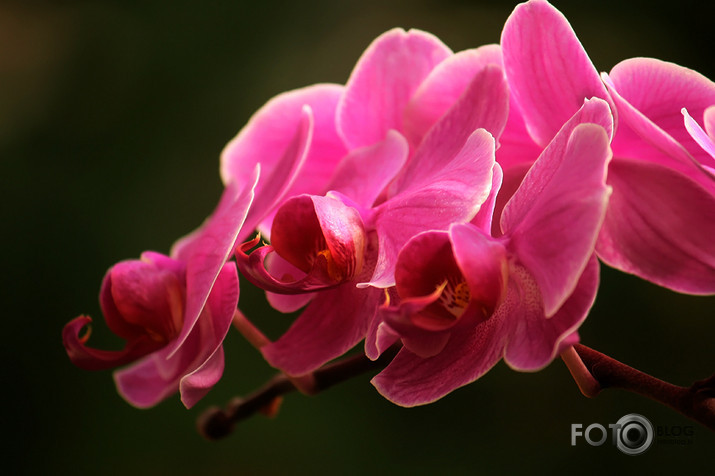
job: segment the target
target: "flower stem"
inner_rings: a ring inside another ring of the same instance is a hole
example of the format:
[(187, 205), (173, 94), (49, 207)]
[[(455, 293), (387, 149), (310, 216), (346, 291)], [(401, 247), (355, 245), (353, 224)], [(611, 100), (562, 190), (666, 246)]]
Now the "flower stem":
[(604, 388), (620, 388), (646, 397), (670, 407), (682, 414), (702, 424), (710, 429), (715, 431), (715, 375), (695, 383), (689, 387), (676, 386), (635, 369), (584, 345), (577, 344), (564, 352), (561, 356), (582, 392), (585, 396), (593, 398)]
[(270, 343), (270, 340), (256, 327), (251, 323), (239, 309), (236, 309), (233, 316), (232, 324), (244, 337), (252, 346), (258, 349)]
[[(397, 345), (390, 348), (386, 351), (375, 361), (368, 359), (363, 353), (342, 359), (321, 368), (310, 374), (297, 378), (301, 380), (301, 386), (296, 385), (295, 378), (281, 373), (274, 377), (261, 388), (252, 394), (244, 398), (234, 398), (225, 408), (213, 407), (206, 410), (199, 418), (197, 422), (198, 431), (201, 435), (210, 440), (216, 440), (230, 435), (236, 423), (249, 417), (258, 412), (263, 412), (271, 415), (275, 414), (276, 407), (283, 395), (299, 390), (303, 393), (309, 395), (315, 395), (337, 384), (364, 373), (371, 371), (381, 370), (391, 361), (399, 350), (401, 346)], [(310, 381), (310, 386), (303, 384)]]

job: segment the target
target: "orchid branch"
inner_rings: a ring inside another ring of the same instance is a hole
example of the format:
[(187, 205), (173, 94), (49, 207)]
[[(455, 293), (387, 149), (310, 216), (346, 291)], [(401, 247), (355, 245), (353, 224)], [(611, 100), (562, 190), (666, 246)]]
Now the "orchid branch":
[(263, 412), (271, 416), (275, 414), (283, 396), (296, 390), (308, 395), (315, 395), (337, 384), (364, 373), (382, 369), (392, 360), (400, 349), (398, 344), (386, 350), (377, 360), (372, 361), (363, 354), (352, 356), (327, 365), (306, 376), (299, 377), (312, 383), (311, 387), (296, 386), (294, 377), (290, 377), (282, 373), (277, 375), (270, 380), (261, 388), (245, 398), (236, 397), (224, 409), (217, 407), (208, 408), (198, 419), (197, 426), (200, 434), (211, 441), (223, 438), (231, 434), (236, 423), (249, 417), (258, 412)]
[(710, 429), (715, 431), (715, 375), (703, 380), (698, 381), (689, 387), (676, 386), (635, 369), (584, 345), (577, 344), (564, 352), (561, 356), (583, 394), (592, 399), (604, 388), (620, 388), (646, 397), (670, 407), (687, 417), (702, 424)]

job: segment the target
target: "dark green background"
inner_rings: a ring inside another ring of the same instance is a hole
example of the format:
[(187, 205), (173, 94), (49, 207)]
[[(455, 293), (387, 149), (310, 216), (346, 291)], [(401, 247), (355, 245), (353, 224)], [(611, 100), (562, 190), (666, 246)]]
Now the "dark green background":
[[(337, 2), (153, 1), (3, 2), (0, 8), (0, 190), (2, 194), (3, 398), (3, 474), (490, 474), (563, 472), (593, 474), (649, 468), (663, 474), (702, 469), (712, 460), (715, 434), (654, 402), (613, 389), (591, 401), (581, 396), (560, 360), (534, 375), (517, 373), (500, 364), (483, 379), (425, 408), (402, 409), (382, 399), (363, 376), (316, 397), (289, 396), (274, 421), (258, 416), (241, 424), (233, 436), (216, 444), (202, 440), (193, 425), (201, 410), (253, 390), (273, 373), (233, 331), (226, 342), (227, 368), (222, 382), (190, 412), (175, 397), (146, 412), (132, 408), (115, 393), (110, 372), (89, 373), (71, 366), (61, 345), (61, 326), (83, 312), (101, 319), (97, 296), (102, 275), (111, 264), (149, 249), (166, 252), (175, 239), (197, 226), (213, 207), (221, 191), (218, 170), (218, 154), (258, 107), (278, 92), (318, 82), (344, 82), (363, 49), (377, 35), (394, 26), (415, 27), (435, 33), (455, 51), (498, 41), (501, 27), (515, 4), (509, 2), (427, 1)], [(713, 298), (681, 296), (604, 268), (600, 298), (582, 330), (583, 342), (666, 380), (685, 385), (711, 374), (715, 368)], [(631, 56), (653, 56), (687, 65), (713, 78), (712, 8), (705, 2), (588, 1), (554, 3), (566, 14), (600, 71)], [(692, 446), (653, 446), (644, 456), (628, 457), (611, 447), (570, 446), (570, 423), (612, 423), (628, 412), (642, 413), (657, 425), (695, 425)], [(243, 286), (242, 306), (273, 330), (286, 326), (288, 318), (263, 311), (259, 294)], [(92, 338), (96, 345), (120, 345), (99, 322)]]

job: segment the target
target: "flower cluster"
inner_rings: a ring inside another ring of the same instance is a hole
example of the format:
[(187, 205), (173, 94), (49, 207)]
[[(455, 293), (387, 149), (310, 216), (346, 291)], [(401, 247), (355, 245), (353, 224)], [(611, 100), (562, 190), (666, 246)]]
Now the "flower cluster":
[(100, 302), (108, 327), (127, 342), (122, 351), (102, 351), (87, 346), (89, 317), (81, 316), (66, 324), (62, 337), (71, 361), (85, 369), (103, 369), (129, 365), (114, 373), (119, 391), (131, 404), (147, 408), (179, 390), (183, 404), (190, 408), (220, 379), (224, 364), (222, 343), (239, 313), (238, 271), (266, 292), (268, 303), (281, 312), (303, 311), (278, 340), (255, 342), (269, 364), (294, 377), (310, 374), (364, 341), (365, 356), (375, 360), (389, 348), (401, 347), (394, 359), (372, 380), (380, 394), (404, 407), (429, 403), (480, 377), (501, 359), (516, 370), (539, 370), (579, 340), (578, 331), (597, 295), (600, 262), (676, 291), (694, 294), (715, 294), (715, 83), (689, 69), (655, 59), (635, 58), (618, 63), (608, 74), (597, 72), (564, 16), (544, 0), (532, 0), (516, 7), (504, 26), (500, 43), (454, 53), (437, 38), (423, 31), (394, 29), (379, 36), (364, 52), (345, 85), (319, 84), (281, 94), (262, 107), (222, 152), (220, 168), (225, 190), (215, 211), (199, 229), (176, 242), (169, 256), (151, 252), (111, 267), (102, 284)]

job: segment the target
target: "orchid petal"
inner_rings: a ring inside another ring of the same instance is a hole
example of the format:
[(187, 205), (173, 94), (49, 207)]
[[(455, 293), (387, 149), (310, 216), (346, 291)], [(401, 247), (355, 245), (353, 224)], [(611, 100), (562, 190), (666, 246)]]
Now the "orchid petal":
[(695, 294), (715, 294), (715, 197), (689, 178), (670, 169), (653, 163), (621, 159), (612, 161), (607, 182), (613, 187), (613, 192), (597, 245), (598, 255), (606, 264), (679, 292)]
[(506, 126), (499, 140), (499, 146), (496, 153), (496, 159), (503, 169), (508, 173), (511, 168), (518, 167), (524, 164), (531, 165), (541, 153), (543, 148), (536, 144), (528, 132), (520, 108), (512, 96), (510, 96), (509, 107), (509, 115)]
[[(624, 119), (637, 134), (641, 134), (643, 139), (649, 141), (672, 157), (682, 158), (682, 147), (697, 161), (701, 163), (708, 158), (704, 151), (693, 142), (689, 134), (682, 126), (681, 108), (686, 108), (692, 116), (699, 120), (703, 117), (704, 110), (715, 103), (715, 84), (704, 76), (690, 69), (672, 63), (650, 58), (632, 58), (621, 62), (614, 67), (608, 76), (611, 88), (617, 92), (615, 99), (620, 112), (624, 109)], [(644, 131), (638, 122), (645, 120), (656, 127)], [(624, 100), (629, 107), (624, 108)], [(635, 115), (634, 110), (640, 113)]]
[(387, 134), (384, 140), (375, 144), (351, 151), (339, 164), (331, 181), (327, 187), (328, 190), (340, 192), (362, 207), (371, 207), (382, 191), (395, 176), (406, 162), (409, 151), (408, 143), (398, 132), (391, 130)]
[[(291, 313), (305, 306), (313, 297), (314, 293), (288, 294), (282, 294), (266, 291), (266, 298), (270, 305), (275, 309), (283, 313)], [(281, 257), (276, 253), (271, 253), (266, 257), (265, 264), (265, 268), (271, 276), (277, 276), (281, 282), (288, 282), (301, 279), (306, 274), (294, 266)]]
[[(391, 187), (390, 196), (431, 183), (441, 174), (444, 174), (443, 169), (459, 154), (464, 152), (465, 143), (477, 129), (485, 129), (497, 141), (506, 124), (508, 112), (508, 94), (507, 85), (500, 67), (491, 63), (478, 72), (460, 97), (429, 132), (420, 145), (400, 176)], [(478, 182), (473, 185), (478, 188), (482, 184)]]
[[(421, 84), (406, 107), (404, 115), (404, 127), (406, 136), (413, 146), (417, 146), (430, 129), (457, 101), (467, 88), (477, 73), (489, 64), (501, 65), (501, 50), (499, 45), (486, 45), (479, 48), (462, 51), (450, 56), (437, 65)], [(486, 124), (478, 126), (495, 133)]]
[(267, 270), (266, 262), (274, 251), (273, 247), (269, 245), (262, 246), (249, 254), (245, 253), (257, 245), (261, 237), (257, 238), (241, 245), (236, 252), (236, 262), (241, 272), (251, 283), (269, 292), (284, 294), (296, 294), (309, 293), (334, 287), (341, 283), (333, 280), (327, 272), (328, 265), (324, 257), (319, 256), (308, 273), (302, 272), (296, 276), (280, 273), (278, 278)]
[(475, 304), (480, 315), (476, 319), (481, 320), (492, 315), (494, 310), (504, 298), (508, 279), (507, 264), (507, 253), (502, 242), (497, 240), (470, 224), (453, 224), (449, 230), (449, 234), (454, 256), (469, 288), (470, 298), (470, 305)]
[(386, 368), (370, 381), (384, 397), (396, 404), (407, 407), (422, 405), (436, 401), (457, 388), (475, 381), (493, 367), (502, 356), (506, 335), (504, 331), (504, 322), (502, 316), (495, 316), (471, 328), (453, 333), (442, 352), (430, 358), (421, 358), (408, 350), (403, 348)]
[[(690, 154), (686, 148), (671, 136), (658, 125), (633, 106), (621, 96), (608, 76), (604, 72), (603, 77), (619, 110), (619, 114), (622, 120), (612, 145), (617, 157), (633, 159), (638, 159), (670, 168), (688, 176), (715, 194), (715, 182), (708, 170), (703, 168), (702, 164)], [(687, 136), (687, 131), (683, 131)]]
[(488, 235), (491, 235), (492, 224), (493, 220), (497, 197), (501, 188), (503, 180), (503, 174), (502, 169), (498, 163), (495, 163), (493, 168), (492, 183), (489, 195), (485, 201), (481, 206), (479, 211), (471, 221), (471, 223)]
[(312, 371), (329, 361), (341, 355), (354, 346), (365, 336), (368, 324), (373, 319), (383, 293), (377, 289), (358, 290), (353, 283), (346, 283), (338, 287), (323, 292), (316, 296), (288, 330), (276, 341), (263, 347), (261, 351), (268, 362), (275, 367), (291, 375), (301, 375)]
[[(715, 175), (715, 147), (715, 143), (712, 139), (689, 114), (685, 107), (681, 111), (684, 117), (684, 123), (687, 130), (693, 139), (710, 157), (702, 157), (701, 164), (707, 167)], [(715, 107), (707, 109), (715, 112)], [(714, 116), (715, 114), (710, 114)]]
[(403, 112), (411, 97), (421, 83), (435, 66), (452, 53), (438, 38), (418, 30), (405, 31), (397, 27), (385, 33), (373, 41), (360, 58), (349, 79), (345, 91), (338, 106), (337, 119), (338, 129), (346, 145), (351, 149), (367, 146), (383, 140), (388, 130), (393, 129), (399, 131), (403, 130)]
[[(343, 92), (343, 86), (331, 84), (318, 84), (312, 86), (283, 93), (273, 98), (254, 114), (246, 125), (233, 140), (228, 143), (221, 154), (221, 176), (225, 184), (236, 182), (240, 184), (251, 183), (250, 172), (257, 163), (261, 164), (263, 178), (271, 177), (294, 140), (295, 131), (300, 129), (304, 114), (304, 106), (309, 106), (315, 124), (309, 151), (298, 182), (294, 183), (288, 196), (303, 193), (320, 193), (330, 177), (339, 160), (345, 155), (346, 150), (335, 129), (335, 118), (337, 103)], [(263, 187), (272, 186), (270, 182), (261, 180), (256, 190), (257, 197), (263, 195)]]
[(536, 371), (546, 366), (569, 345), (573, 345), (576, 330), (585, 319), (596, 297), (599, 278), (599, 266), (597, 260), (592, 256), (572, 293), (552, 317), (546, 317), (540, 296), (539, 285), (526, 269), (518, 265), (512, 268), (510, 285), (506, 300), (497, 312), (512, 323), (509, 340), (506, 346), (504, 357), (506, 364), (517, 370)]
[(431, 176), (423, 176), (417, 172), (411, 175), (411, 180), (403, 182), (403, 190), (375, 209), (373, 221), (379, 237), (379, 253), (378, 260), (369, 285), (380, 287), (388, 287), (394, 284), (394, 268), (399, 250), (410, 238), (423, 231), (446, 229), (451, 223), (468, 221), (473, 218), (489, 195), (494, 163), (494, 140), (488, 132), (481, 129), (476, 131), (469, 137), (461, 150), (452, 157), (440, 157), (435, 150), (435, 160), (441, 163), (441, 167), (433, 169)]
[(181, 378), (179, 385), (179, 390), (182, 402), (186, 408), (191, 408), (208, 393), (211, 389), (220, 379), (223, 374), (225, 364), (223, 347), (219, 347), (199, 368)]
[(65, 325), (62, 334), (64, 346), (69, 357), (73, 364), (85, 370), (104, 370), (127, 364), (154, 351), (164, 343), (156, 343), (147, 335), (129, 341), (123, 350), (117, 351), (109, 351), (91, 348), (84, 345), (88, 336), (80, 337), (81, 330), (93, 321), (89, 316), (79, 316)]
[(704, 126), (705, 130), (709, 137), (713, 138), (715, 141), (715, 105), (714, 105), (707, 108), (704, 112)]
[[(251, 234), (257, 226), (267, 215), (271, 214), (286, 196), (294, 195), (296, 187), (300, 188), (304, 184), (295, 184), (299, 175), (306, 175), (302, 169), (308, 157), (314, 132), (314, 121), (312, 111), (309, 106), (304, 106), (301, 112), (299, 123), (291, 141), (288, 145), (283, 155), (270, 172), (270, 176), (266, 173), (261, 174), (256, 187), (257, 193), (249, 210), (243, 227), (237, 241), (241, 241)], [(290, 189), (292, 193), (288, 195)]]
[(546, 1), (533, 0), (517, 6), (505, 24), (501, 39), (504, 66), (510, 89), (521, 109), (529, 132), (536, 142), (542, 146), (548, 144), (561, 127), (583, 104), (584, 99), (598, 97), (611, 102), (607, 91), (602, 83), (596, 70), (567, 20), (563, 15)]
[(170, 347), (169, 353), (170, 357), (184, 342), (196, 323), (205, 305), (212, 288), (222, 267), (233, 251), (234, 246), (254, 196), (254, 190), (258, 177), (258, 166), (253, 173), (252, 180), (241, 189), (232, 183), (227, 186), (217, 210), (209, 219), (200, 236), (193, 244), (186, 265), (186, 303), (183, 326), (180, 334)]
[(504, 210), (502, 217), (502, 226), (509, 239), (509, 249), (515, 253), (519, 260), (533, 275), (543, 295), (546, 316), (552, 316), (572, 292), (592, 253), (607, 206), (609, 191), (605, 183), (606, 171), (611, 155), (607, 134), (603, 128), (594, 124), (581, 124), (575, 128), (565, 144), (561, 132), (537, 161), (524, 179), (522, 184)]
[(369, 324), (365, 339), (365, 353), (368, 358), (375, 361), (379, 356), (399, 339), (399, 337), (390, 327), (390, 326), (381, 319), (375, 318)]

